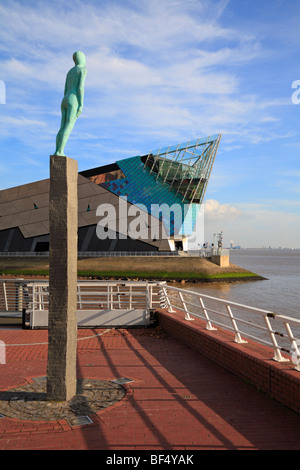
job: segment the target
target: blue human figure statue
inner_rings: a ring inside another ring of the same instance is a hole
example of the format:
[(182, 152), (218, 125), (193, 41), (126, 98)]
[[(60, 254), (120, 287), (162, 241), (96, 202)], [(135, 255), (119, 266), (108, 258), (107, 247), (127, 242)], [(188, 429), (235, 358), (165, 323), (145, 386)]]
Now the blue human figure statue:
[(76, 121), (77, 117), (81, 114), (83, 108), (84, 94), (84, 84), (87, 72), (85, 67), (86, 63), (85, 55), (82, 52), (78, 51), (73, 54), (73, 58), (75, 65), (67, 74), (65, 83), (64, 96), (61, 105), (61, 125), (56, 138), (56, 149), (54, 155), (65, 156), (64, 151), (65, 146)]

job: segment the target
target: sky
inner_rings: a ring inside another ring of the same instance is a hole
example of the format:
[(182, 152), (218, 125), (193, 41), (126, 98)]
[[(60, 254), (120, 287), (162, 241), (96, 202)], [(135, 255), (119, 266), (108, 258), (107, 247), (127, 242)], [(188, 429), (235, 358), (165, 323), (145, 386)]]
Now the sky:
[(76, 123), (64, 152), (78, 161), (79, 171), (111, 163), (123, 158), (146, 154), (155, 149), (215, 134), (221, 134), (222, 138), (205, 197), (205, 237), (207, 242), (213, 242), (213, 234), (222, 231), (225, 245), (231, 243), (245, 247), (281, 247), (300, 248), (300, 81), (300, 2), (295, 0), (6, 0), (0, 0), (0, 190), (49, 177), (49, 156), (55, 152), (55, 138), (60, 125), (60, 107), (66, 74), (73, 65), (72, 56), (77, 49), (85, 53), (87, 70), (83, 111)]

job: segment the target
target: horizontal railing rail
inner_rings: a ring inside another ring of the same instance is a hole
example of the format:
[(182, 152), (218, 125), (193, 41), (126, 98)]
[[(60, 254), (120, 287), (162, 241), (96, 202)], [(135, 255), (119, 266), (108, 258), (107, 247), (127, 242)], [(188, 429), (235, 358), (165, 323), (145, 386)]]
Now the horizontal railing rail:
[[(170, 257), (179, 256), (184, 253), (186, 256), (199, 257), (209, 258), (213, 255), (229, 256), (229, 249), (211, 248), (213, 249), (187, 250), (189, 251), (147, 251), (143, 252), (119, 251), (103, 251), (105, 252), (97, 251), (78, 251), (78, 258), (93, 257), (144, 257), (165, 256)], [(39, 252), (0, 252), (0, 257), (49, 257), (49, 251)]]
[[(88, 252), (78, 251), (78, 258), (85, 257), (125, 257), (152, 256), (178, 256), (179, 253), (176, 251), (156, 251), (134, 252), (120, 251), (122, 252), (114, 251), (107, 251), (103, 252), (99, 251), (94, 251)], [(47, 250), (43, 252), (0, 252), (0, 257), (48, 257), (49, 253)]]
[[(83, 281), (77, 281), (77, 315), (81, 326), (92, 322), (107, 321), (118, 322), (126, 327), (127, 321), (129, 327), (132, 322), (137, 323), (141, 321), (145, 324), (154, 321), (154, 317), (151, 313), (164, 304), (164, 297), (161, 287), (165, 282), (141, 281)], [(0, 316), (4, 319), (22, 317), (23, 328), (35, 328), (47, 325), (49, 309), (49, 280), (41, 280), (7, 279), (9, 280), (0, 280)]]
[[(94, 251), (88, 252), (78, 251), (78, 258), (91, 257), (128, 257), (161, 256), (172, 256), (170, 257), (178, 256), (184, 254), (188, 256), (209, 258), (213, 255), (218, 255), (229, 256), (229, 250), (225, 249), (213, 248), (211, 249), (190, 250), (186, 251), (154, 251), (156, 252), (148, 251), (142, 252), (114, 251), (107, 251), (103, 252), (99, 251)], [(44, 252), (0, 252), (0, 257), (48, 257), (50, 252), (46, 251)]]
[[(147, 300), (147, 308), (154, 309), (161, 305), (163, 298), (161, 290), (161, 286), (165, 282), (137, 281), (86, 281), (82, 280), (77, 282), (77, 309), (82, 310), (93, 309), (97, 307), (114, 309), (123, 308), (132, 308), (138, 306), (144, 306)], [(22, 312), (23, 308), (38, 310), (47, 310), (49, 301), (49, 280), (42, 280), (7, 279), (5, 280), (0, 280), (0, 312), (4, 313), (9, 312)]]
[[(170, 312), (181, 311), (184, 315), (185, 321), (190, 321), (196, 318), (200, 318), (206, 322), (206, 329), (212, 331), (217, 330), (217, 326), (233, 332), (235, 342), (240, 344), (247, 343), (245, 338), (254, 340), (259, 343), (268, 345), (273, 349), (274, 355), (273, 359), (278, 362), (284, 362), (292, 360), (296, 370), (300, 371), (300, 320), (273, 312), (217, 298), (192, 291), (178, 288), (165, 284), (162, 288), (165, 297), (164, 307)], [(282, 353), (286, 353), (290, 358), (283, 357)]]
[[(161, 305), (162, 300), (161, 291), (161, 286), (165, 282), (136, 281), (77, 281), (77, 306), (78, 310), (93, 308), (97, 306), (107, 307), (116, 309), (140, 304), (144, 305), (144, 300), (148, 295), (149, 299), (148, 308), (154, 309)], [(25, 308), (33, 308), (36, 310), (45, 310), (48, 308), (49, 296), (49, 280), (42, 280), (6, 279), (0, 281), (0, 312), (20, 312)]]

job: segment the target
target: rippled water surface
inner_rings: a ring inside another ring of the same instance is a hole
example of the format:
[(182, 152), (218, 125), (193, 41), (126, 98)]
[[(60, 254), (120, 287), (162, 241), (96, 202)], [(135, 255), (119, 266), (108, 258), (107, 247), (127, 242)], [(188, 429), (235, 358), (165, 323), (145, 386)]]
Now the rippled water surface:
[(247, 269), (268, 279), (261, 281), (240, 282), (193, 285), (186, 286), (190, 290), (195, 290), (205, 294), (260, 308), (300, 319), (300, 250), (249, 250), (230, 250), (230, 262)]

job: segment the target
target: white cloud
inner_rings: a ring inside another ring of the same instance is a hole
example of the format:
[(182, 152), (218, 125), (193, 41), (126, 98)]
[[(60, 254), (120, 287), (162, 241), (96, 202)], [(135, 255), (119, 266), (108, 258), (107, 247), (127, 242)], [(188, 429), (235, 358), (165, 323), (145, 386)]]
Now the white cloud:
[(211, 242), (214, 234), (218, 232), (223, 231), (225, 245), (229, 246), (231, 239), (244, 247), (280, 246), (298, 248), (300, 247), (298, 234), (300, 229), (299, 205), (298, 201), (278, 201), (269, 201), (258, 203), (242, 203), (233, 205), (223, 204), (216, 200), (207, 200), (205, 203), (205, 235), (206, 241)]
[(212, 222), (217, 224), (221, 222), (231, 222), (237, 219), (237, 218), (241, 218), (244, 214), (239, 208), (232, 206), (228, 204), (222, 204), (218, 201), (213, 199), (208, 199), (210, 200), (205, 201), (205, 222)]
[[(93, 100), (86, 103), (85, 125), (89, 125), (92, 130), (95, 126), (95, 121), (111, 119), (120, 126), (135, 128), (137, 133), (146, 132), (151, 128), (153, 135), (182, 136), (186, 139), (219, 132), (226, 134), (245, 135), (257, 143), (264, 133), (259, 127), (254, 133), (253, 126), (257, 121), (269, 123), (277, 119), (268, 112), (272, 104), (255, 96), (242, 95), (240, 79), (228, 65), (244, 64), (263, 56), (264, 52), (254, 33), (250, 35), (236, 28), (220, 26), (219, 18), (228, 5), (228, 1), (215, 1), (212, 9), (211, 2), (194, 0), (180, 1), (132, 1), (128, 4), (114, 1), (102, 4), (91, 2), (37, 2), (28, 6), (11, 0), (0, 6), (0, 15), (5, 26), (2, 30), (3, 48), (11, 57), (0, 62), (6, 80), (24, 94), (35, 89), (39, 93), (45, 92), (45, 106), (52, 114), (55, 106), (59, 112), (59, 103), (54, 104), (49, 90), (62, 94), (66, 72), (72, 65), (72, 53), (78, 48), (86, 52), (88, 73), (86, 81), (86, 88)], [(211, 47), (215, 40), (219, 42), (217, 47)], [(245, 130), (250, 122), (251, 130)], [(36, 97), (31, 97), (30, 106)]]
[(88, 74), (87, 86), (100, 90), (104, 88), (107, 89), (119, 89), (120, 85), (124, 90), (124, 87), (143, 87), (161, 85), (162, 83), (160, 75), (155, 69), (148, 66), (137, 60), (118, 56), (106, 47), (92, 53), (88, 57)]
[(27, 119), (23, 117), (17, 118), (19, 117), (7, 117), (6, 119), (6, 123), (11, 126), (17, 126), (26, 127), (28, 126), (32, 128), (36, 126), (40, 126), (42, 127), (46, 126), (46, 123), (41, 121)]
[(161, 52), (174, 50), (174, 46), (185, 44), (196, 41), (201, 42), (217, 38), (232, 38), (236, 36), (236, 31), (221, 27), (216, 20), (215, 13), (219, 4), (217, 2), (212, 15), (210, 2), (196, 0), (181, 2), (153, 0), (142, 0), (134, 1), (129, 5), (125, 3), (113, 1), (102, 5), (92, 2), (75, 1), (57, 2), (37, 1), (29, 5), (23, 5), (16, 1), (8, 0), (0, 8), (0, 13), (5, 29), (2, 33), (6, 41), (2, 48), (7, 50), (22, 39), (20, 54), (25, 49), (29, 58), (28, 44), (34, 44), (35, 48), (32, 52), (31, 57), (35, 57), (43, 52), (47, 55), (47, 48), (44, 48), (46, 38), (51, 37), (51, 48), (60, 47), (69, 37), (69, 43), (77, 42), (86, 45), (94, 44), (100, 46), (104, 44), (116, 47), (122, 44), (133, 46), (146, 51), (156, 51), (162, 48)]

